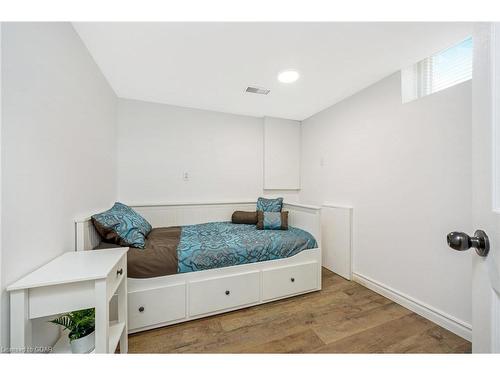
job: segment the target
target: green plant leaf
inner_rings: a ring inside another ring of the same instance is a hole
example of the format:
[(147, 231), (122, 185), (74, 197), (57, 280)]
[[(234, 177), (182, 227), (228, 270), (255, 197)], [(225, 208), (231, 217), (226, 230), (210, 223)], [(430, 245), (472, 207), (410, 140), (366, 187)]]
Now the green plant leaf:
[(95, 309), (93, 308), (70, 312), (62, 315), (57, 318), (50, 321), (51, 323), (63, 326), (65, 330), (70, 330), (69, 335), (70, 341), (78, 339), (87, 335), (91, 333), (95, 330)]

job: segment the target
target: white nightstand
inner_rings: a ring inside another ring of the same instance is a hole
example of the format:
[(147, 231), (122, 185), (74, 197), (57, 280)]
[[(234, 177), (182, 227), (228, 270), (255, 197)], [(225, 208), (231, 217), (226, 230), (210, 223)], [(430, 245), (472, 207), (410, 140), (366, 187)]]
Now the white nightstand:
[[(30, 351), (32, 347), (31, 319), (39, 318), (72, 311), (95, 307), (95, 353), (114, 353), (119, 341), (121, 353), (126, 353), (128, 349), (127, 326), (127, 259), (126, 254), (129, 248), (118, 248), (95, 251), (82, 251), (65, 253), (6, 288), (10, 293), (11, 345), (12, 351)], [(118, 322), (109, 323), (109, 303), (115, 292), (118, 296)], [(54, 352), (70, 352), (69, 342), (65, 333), (54, 347)]]

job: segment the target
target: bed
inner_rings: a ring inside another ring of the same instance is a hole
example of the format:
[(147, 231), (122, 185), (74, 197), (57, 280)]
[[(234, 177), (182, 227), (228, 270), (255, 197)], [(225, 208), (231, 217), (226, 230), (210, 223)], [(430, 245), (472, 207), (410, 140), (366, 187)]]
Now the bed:
[[(136, 332), (259, 304), (321, 289), (320, 207), (285, 203), (284, 209), (289, 210), (289, 230), (255, 230), (255, 225), (233, 224), (228, 221), (234, 210), (255, 210), (255, 200), (246, 202), (139, 205), (131, 205), (156, 228), (148, 235), (146, 248), (142, 250), (131, 248), (128, 254), (128, 332)], [(110, 246), (102, 242), (88, 217), (76, 221), (76, 250), (80, 251)]]
[[(130, 248), (128, 252), (128, 262), (127, 269), (129, 278), (148, 278), (165, 276), (178, 273), (193, 272), (285, 258), (293, 256), (304, 250), (317, 248), (317, 243), (314, 237), (308, 232), (299, 228), (291, 227), (287, 230), (258, 230), (255, 225), (245, 224), (234, 224), (230, 222), (212, 222), (192, 225), (154, 228), (147, 237), (145, 249)], [(94, 249), (103, 249), (120, 246), (110, 243), (102, 242)]]

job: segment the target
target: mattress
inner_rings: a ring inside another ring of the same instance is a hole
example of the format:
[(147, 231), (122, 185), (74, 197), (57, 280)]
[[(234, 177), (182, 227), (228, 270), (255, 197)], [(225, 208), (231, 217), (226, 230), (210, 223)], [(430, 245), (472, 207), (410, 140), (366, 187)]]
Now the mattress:
[[(255, 225), (245, 224), (234, 224), (230, 222), (215, 222), (178, 227), (154, 228), (147, 237), (145, 249), (130, 248), (127, 258), (128, 277), (135, 278), (147, 278), (156, 277), (179, 273), (191, 272), (291, 257), (306, 249), (317, 248), (317, 243), (314, 237), (306, 231), (290, 226), (288, 230), (258, 230)], [(110, 244), (102, 243), (96, 248), (107, 248)]]

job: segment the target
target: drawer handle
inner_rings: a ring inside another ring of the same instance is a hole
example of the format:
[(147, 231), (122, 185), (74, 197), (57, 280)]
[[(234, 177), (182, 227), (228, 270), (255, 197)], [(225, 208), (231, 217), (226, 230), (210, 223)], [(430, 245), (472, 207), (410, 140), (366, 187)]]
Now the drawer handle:
[(121, 267), (118, 271), (117, 269), (117, 275), (122, 275), (123, 274), (123, 270)]
[(140, 306), (138, 310), (140, 311), (138, 312), (142, 312), (140, 313), (144, 312), (145, 308), (142, 306)]
[(230, 295), (230, 291), (228, 290), (226, 290), (225, 293), (226, 295)]
[(292, 283), (295, 282), (295, 278), (293, 277), (290, 279)]

